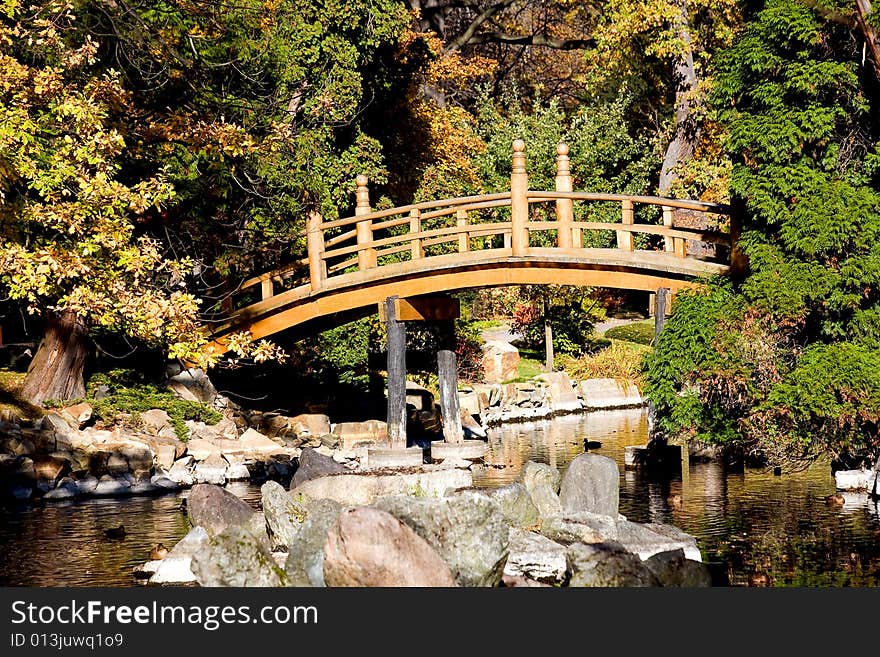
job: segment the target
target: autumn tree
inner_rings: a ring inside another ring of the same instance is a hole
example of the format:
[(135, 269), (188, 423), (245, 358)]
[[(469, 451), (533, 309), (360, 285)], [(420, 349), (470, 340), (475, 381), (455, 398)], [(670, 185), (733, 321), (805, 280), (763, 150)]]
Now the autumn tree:
[(143, 234), (139, 223), (171, 202), (174, 191), (162, 174), (136, 178), (120, 176), (120, 157), (126, 147), (125, 116), (132, 102), (114, 71), (95, 71), (97, 44), (90, 38), (70, 39), (70, 30), (74, 17), (68, 3), (51, 1), (27, 7), (14, 0), (0, 8), (0, 276), (3, 294), (43, 320), (46, 332), (24, 382), (23, 395), (33, 402), (81, 397), (84, 393), (83, 373), (90, 331), (113, 331), (155, 345), (167, 346), (172, 356), (194, 356), (198, 347), (196, 324), (197, 300), (184, 289), (189, 262), (166, 258), (159, 242)]

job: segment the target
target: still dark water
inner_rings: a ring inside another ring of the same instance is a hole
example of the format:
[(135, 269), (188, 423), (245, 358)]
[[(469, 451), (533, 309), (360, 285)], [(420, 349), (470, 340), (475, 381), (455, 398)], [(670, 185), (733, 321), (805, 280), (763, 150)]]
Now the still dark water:
[[(835, 492), (829, 466), (821, 463), (802, 473), (777, 477), (758, 469), (727, 473), (719, 464), (690, 464), (679, 476), (650, 477), (623, 469), (624, 446), (646, 443), (647, 415), (639, 409), (563, 417), (553, 420), (504, 427), (490, 431), (487, 466), (475, 474), (475, 485), (496, 486), (515, 480), (525, 460), (542, 460), (564, 470), (572, 458), (583, 451), (585, 440), (602, 442), (602, 447), (592, 451), (614, 458), (621, 467), (621, 512), (635, 522), (670, 522), (697, 536), (705, 560), (732, 585), (811, 586), (880, 586), (880, 523), (877, 506), (864, 495), (848, 495), (843, 509), (826, 505), (825, 497)], [(56, 586), (133, 585), (132, 567), (146, 560), (150, 549), (161, 542), (169, 548), (187, 532), (187, 519), (178, 507), (184, 494), (150, 498), (95, 500), (0, 509), (0, 585)], [(229, 489), (256, 506), (259, 502), (259, 487), (231, 483)], [(124, 540), (106, 540), (103, 530), (123, 524), (127, 530)]]

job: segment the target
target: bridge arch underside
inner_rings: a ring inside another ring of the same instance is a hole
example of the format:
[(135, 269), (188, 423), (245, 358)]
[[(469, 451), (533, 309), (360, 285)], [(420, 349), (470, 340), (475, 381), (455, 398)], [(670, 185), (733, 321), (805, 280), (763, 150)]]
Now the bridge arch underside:
[(727, 273), (727, 266), (692, 258), (678, 258), (666, 252), (639, 252), (623, 254), (619, 251), (602, 249), (602, 253), (584, 253), (591, 250), (579, 249), (576, 255), (560, 254), (557, 248), (545, 253), (533, 253), (528, 256), (499, 256), (487, 259), (484, 252), (433, 257), (419, 262), (416, 269), (410, 261), (386, 265), (374, 269), (335, 276), (326, 281), (321, 290), (313, 292), (306, 286), (295, 288), (243, 309), (236, 314), (235, 319), (217, 332), (214, 344), (223, 347), (223, 335), (248, 329), (254, 339), (265, 338), (285, 330), (318, 325), (328, 328), (376, 311), (378, 303), (390, 296), (409, 297), (475, 288), (544, 284), (551, 285), (569, 285), (650, 291), (665, 287), (674, 292), (700, 286), (702, 280), (711, 275)]

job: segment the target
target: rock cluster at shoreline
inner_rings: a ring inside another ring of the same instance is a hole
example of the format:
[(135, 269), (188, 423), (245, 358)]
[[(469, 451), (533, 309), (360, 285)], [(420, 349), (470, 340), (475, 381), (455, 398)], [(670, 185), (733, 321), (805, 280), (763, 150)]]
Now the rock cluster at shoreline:
[(187, 509), (193, 529), (162, 561), (149, 562), (135, 570), (155, 584), (196, 582), (203, 586), (710, 586), (711, 580), (694, 539), (674, 526), (632, 523), (618, 513), (619, 472), (613, 459), (592, 454), (577, 456), (563, 478), (552, 466), (529, 461), (519, 482), (491, 490), (473, 489), (469, 471), (427, 465), (408, 473), (354, 473), (319, 476), (285, 490), (278, 482), (266, 482), (262, 489), (262, 511), (257, 511), (223, 489), (207, 484), (194, 487)]
[[(0, 498), (62, 500), (85, 497), (159, 494), (202, 483), (222, 485), (230, 481), (289, 480), (297, 469), (302, 449), (311, 449), (333, 460), (344, 472), (368, 467), (367, 448), (387, 443), (387, 424), (378, 420), (332, 423), (326, 414), (303, 414), (289, 417), (278, 413), (242, 411), (217, 394), (207, 377), (186, 371), (171, 379), (172, 389), (184, 399), (216, 405), (222, 399), (223, 417), (215, 426), (187, 420), (188, 441), (179, 440), (167, 412), (155, 408), (138, 414), (136, 429), (94, 426), (93, 410), (87, 402), (48, 412), (42, 419), (24, 420), (8, 417), (0, 418)], [(564, 372), (553, 372), (526, 383), (464, 385), (459, 392), (463, 425), (468, 435), (484, 438), (488, 425), (544, 418), (566, 413), (641, 405), (643, 401), (636, 388), (623, 386), (611, 379), (584, 380), (575, 386)], [(441, 424), (438, 407), (430, 391), (408, 382), (407, 399), (413, 417), (424, 430), (439, 432)]]

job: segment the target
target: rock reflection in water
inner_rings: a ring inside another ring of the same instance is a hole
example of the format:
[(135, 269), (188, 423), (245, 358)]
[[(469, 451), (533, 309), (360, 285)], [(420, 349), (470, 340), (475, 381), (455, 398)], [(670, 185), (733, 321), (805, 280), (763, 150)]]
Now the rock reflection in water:
[(601, 442), (601, 447), (592, 451), (616, 459), (621, 470), (621, 512), (635, 522), (673, 523), (698, 538), (705, 560), (713, 564), (720, 580), (735, 585), (774, 586), (880, 586), (880, 522), (877, 505), (864, 494), (844, 494), (843, 508), (827, 504), (825, 498), (834, 493), (834, 482), (827, 463), (818, 463), (803, 472), (778, 476), (756, 468), (730, 472), (720, 463), (685, 463), (682, 472), (670, 476), (623, 469), (625, 446), (647, 443), (647, 414), (642, 408), (563, 417), (545, 421), (496, 428), (490, 431), (486, 468), (474, 474), (476, 486), (500, 486), (516, 479), (524, 462), (531, 459), (549, 463), (563, 471), (589, 440)]

